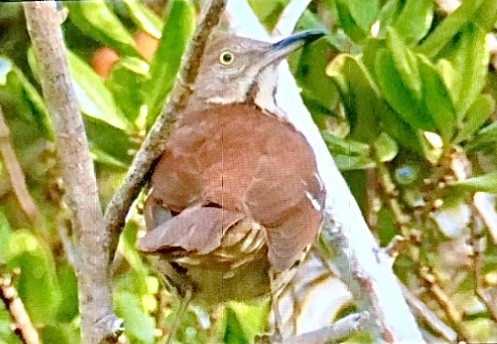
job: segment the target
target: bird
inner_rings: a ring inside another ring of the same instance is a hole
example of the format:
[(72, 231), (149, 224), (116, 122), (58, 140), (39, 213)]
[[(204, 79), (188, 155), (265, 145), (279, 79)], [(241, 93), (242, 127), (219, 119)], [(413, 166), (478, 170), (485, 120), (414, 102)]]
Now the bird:
[(292, 52), (324, 36), (325, 32), (318, 30), (308, 30), (293, 34), (274, 43), (270, 43), (232, 35), (214, 39), (207, 44), (189, 100), (179, 117), (151, 175), (150, 187), (143, 209), (147, 231), (136, 243), (136, 248), (144, 254), (154, 256), (165, 281), (184, 297), (188, 295), (192, 302), (209, 305), (233, 301), (248, 301), (269, 295), (273, 300), (289, 282), (321, 228), (326, 191), (317, 169), (316, 158), (311, 147), (304, 136), (287, 118), (284, 112), (277, 107), (275, 96), (278, 64)]

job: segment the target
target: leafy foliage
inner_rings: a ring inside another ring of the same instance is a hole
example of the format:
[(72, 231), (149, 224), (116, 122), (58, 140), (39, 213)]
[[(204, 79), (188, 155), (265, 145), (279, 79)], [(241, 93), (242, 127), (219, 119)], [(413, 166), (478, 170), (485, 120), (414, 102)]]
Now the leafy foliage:
[[(329, 36), (290, 57), (290, 65), (302, 90), (302, 96), (340, 169), (344, 172), (370, 223), (381, 244), (386, 245), (397, 233), (408, 239), (394, 266), (399, 278), (456, 331), (461, 339), (486, 342), (497, 340), (497, 331), (491, 309), (475, 293), (481, 287), (495, 305), (497, 285), (497, 231), (482, 213), (474, 210), (473, 195), (480, 191), (490, 201), (490, 215), (495, 216), (497, 200), (497, 127), (496, 118), (497, 78), (487, 43), (489, 35), (496, 36), (497, 0), (464, 0), (456, 11), (446, 15), (435, 0), (325, 0), (312, 2), (297, 24), (299, 30), (319, 27), (328, 30)], [(173, 86), (183, 54), (192, 35), (199, 6), (194, 0), (169, 0), (161, 12), (154, 12), (140, 1), (109, 2), (96, 0), (63, 3), (70, 13), (63, 24), (69, 64), (96, 169), (102, 200), (108, 200), (119, 184), (145, 134), (159, 114)], [(28, 41), (20, 3), (2, 3), (0, 9), (0, 103), (9, 126), (11, 138), (31, 192), (42, 216), (40, 229), (35, 227), (17, 205), (4, 164), (0, 164), (0, 272), (15, 276), (13, 283), (44, 343), (74, 343), (79, 336), (76, 279), (57, 233), (70, 229), (62, 199), (53, 144), (53, 130), (38, 80), (37, 64)], [(165, 290), (134, 249), (134, 242), (141, 225), (141, 214), (131, 214), (118, 248), (122, 258), (115, 270), (114, 303), (117, 314), (125, 320), (127, 338), (133, 343), (153, 343), (164, 338), (180, 309), (176, 296)], [(264, 329), (267, 310), (264, 304), (248, 305), (231, 304), (218, 322), (197, 308), (187, 312), (177, 334), (184, 343), (202, 343), (211, 335), (227, 343), (250, 343), (256, 333)], [(250, 4), (266, 28), (273, 29), (288, 0), (250, 0)], [(0, 302), (0, 342), (21, 343), (9, 325), (11, 320), (8, 310)], [(451, 310), (433, 293), (433, 284), (449, 297)], [(480, 242), (485, 239), (480, 253), (461, 241)], [(454, 257), (450, 251), (469, 248), (474, 254)], [(460, 175), (457, 165), (466, 165), (467, 178)], [(460, 320), (452, 319), (454, 308)]]

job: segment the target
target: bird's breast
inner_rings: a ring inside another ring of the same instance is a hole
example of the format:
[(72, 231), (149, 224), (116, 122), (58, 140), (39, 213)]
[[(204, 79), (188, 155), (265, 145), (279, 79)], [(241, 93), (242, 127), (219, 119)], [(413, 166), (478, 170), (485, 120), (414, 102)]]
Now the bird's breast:
[[(292, 125), (273, 116), (268, 115), (252, 106), (244, 105), (218, 106), (207, 110), (185, 114), (179, 122), (155, 171), (152, 180), (154, 194), (167, 206), (179, 211), (195, 203), (213, 203), (240, 210), (246, 208), (247, 192), (258, 179), (266, 180), (269, 185), (281, 179), (282, 174), (295, 176), (299, 183), (306, 183), (308, 179), (313, 179), (316, 172), (314, 156), (305, 139)], [(290, 189), (288, 197), (292, 197)]]

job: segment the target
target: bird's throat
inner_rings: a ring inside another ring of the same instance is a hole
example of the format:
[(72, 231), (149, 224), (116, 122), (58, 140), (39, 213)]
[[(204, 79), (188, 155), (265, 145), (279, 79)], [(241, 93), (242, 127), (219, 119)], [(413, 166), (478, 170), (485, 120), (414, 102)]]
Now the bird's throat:
[(284, 117), (278, 108), (275, 97), (277, 83), (278, 79), (277, 80), (276, 66), (271, 65), (265, 68), (257, 77), (247, 96), (247, 103), (253, 103), (265, 112), (280, 117)]

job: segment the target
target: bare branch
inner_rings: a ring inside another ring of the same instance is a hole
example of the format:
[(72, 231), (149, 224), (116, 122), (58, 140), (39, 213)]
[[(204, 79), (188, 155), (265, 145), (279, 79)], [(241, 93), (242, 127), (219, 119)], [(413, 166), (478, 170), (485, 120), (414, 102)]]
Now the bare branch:
[(277, 23), (273, 29), (272, 36), (285, 35), (291, 34), (295, 27), (299, 19), (312, 0), (292, 0), (285, 8), (278, 19)]
[(172, 127), (178, 115), (184, 108), (191, 93), (190, 85), (194, 84), (197, 75), (201, 57), (210, 34), (217, 25), (225, 4), (225, 0), (211, 0), (207, 5), (198, 25), (190, 46), (183, 59), (178, 79), (170, 95), (170, 99), (152, 128), (134, 159), (123, 184), (109, 203), (105, 215), (105, 223), (110, 234), (110, 255), (113, 256), (117, 245), (119, 235), (124, 225), (127, 213), (132, 203), (147, 180), (147, 175), (153, 163), (164, 150), (165, 143), (171, 132)]
[(494, 243), (497, 244), (497, 213), (496, 209), (497, 201), (497, 196), (494, 194), (482, 192), (476, 192), (473, 198), (474, 204), (477, 211), (486, 225)]
[(457, 337), (457, 333), (451, 328), (441, 321), (421, 300), (408, 289), (403, 285), (403, 291), (407, 301), (410, 307), (418, 318), (422, 319), (426, 325), (430, 328), (436, 333), (442, 336), (446, 341), (451, 343), (456, 341)]
[[(469, 228), (471, 236), (470, 243), (473, 251), (471, 256), (472, 264), (471, 266), (474, 280), (475, 280), (475, 294), (478, 298), (486, 307), (490, 318), (495, 323), (497, 323), (497, 309), (492, 301), (487, 297), (483, 282), (483, 274), (482, 270), (483, 264), (483, 250), (482, 237), (484, 236), (483, 227), (477, 224), (480, 217), (486, 225), (495, 242), (495, 227), (497, 215), (490, 201), (489, 197), (485, 197), (485, 193), (479, 192), (471, 197), (467, 197), (466, 203), (469, 205), (471, 212), (471, 220), (469, 224)], [(464, 180), (471, 176), (470, 168), (471, 164), (462, 150), (455, 150), (451, 156), (451, 168), (458, 180)]]
[(79, 240), (78, 246), (81, 256), (82, 264), (80, 269), (76, 269), (81, 317), (81, 330), (83, 343), (99, 343), (108, 338), (114, 338), (122, 323), (113, 313), (110, 274), (107, 262), (109, 258), (109, 237), (105, 230), (97, 189), (93, 163), (89, 156), (88, 145), (83, 124), (69, 72), (60, 24), (62, 17), (57, 11), (54, 0), (44, 2), (25, 2), (24, 7), (28, 29), (33, 45), (39, 69), (43, 94), (53, 122), (58, 160), (67, 194), (66, 200), (73, 214), (72, 220), (74, 228)]
[(10, 140), (10, 132), (6, 122), (2, 110), (0, 106), (0, 155), (2, 156), (9, 178), (13, 191), (16, 196), (20, 206), (23, 211), (29, 219), (35, 230), (37, 232), (41, 235), (41, 218), (37, 206), (29, 193), (26, 186), (25, 177), (21, 167), (17, 159)]
[[(276, 98), (278, 105), (288, 116), (289, 121), (302, 132), (313, 149), (317, 159), (318, 169), (328, 191), (325, 210), (329, 225), (328, 230), (332, 227), (336, 229), (333, 236), (335, 248), (340, 260), (339, 268), (343, 276), (351, 276), (346, 281), (354, 294), (356, 300), (368, 300), (360, 308), (371, 307), (372, 316), (376, 321), (377, 329), (373, 335), (379, 340), (390, 342), (424, 342), (421, 334), (403, 296), (401, 288), (388, 262), (381, 259), (375, 255), (379, 248), (364, 220), (360, 210), (345, 181), (338, 170), (317, 128), (300, 98), (298, 88), (287, 66), (284, 62), (280, 69), (278, 88)], [(256, 18), (246, 1), (229, 1), (227, 8), (232, 25), (238, 34), (268, 41), (267, 35)]]
[(22, 301), (18, 296), (18, 294), (12, 283), (12, 279), (10, 275), (4, 274), (0, 277), (0, 298), (4, 303), (8, 312), (11, 316), (15, 329), (23, 343), (30, 344), (37, 344), (41, 343), (38, 333), (31, 321)]
[(437, 303), (444, 313), (448, 321), (452, 327), (457, 332), (458, 340), (463, 340), (469, 343), (467, 331), (461, 326), (462, 314), (457, 308), (450, 297), (443, 289), (441, 286), (442, 284), (439, 280), (438, 276), (434, 273), (433, 269), (429, 267), (420, 267), (417, 272), (420, 279), (424, 282), (433, 298)]
[(322, 344), (330, 342), (336, 342), (340, 340), (343, 340), (362, 330), (366, 327), (366, 323), (369, 321), (370, 315), (368, 312), (364, 312), (356, 314), (351, 314), (337, 321), (333, 324), (318, 330), (306, 333), (287, 339), (284, 343), (291, 344), (305, 343), (308, 344)]

